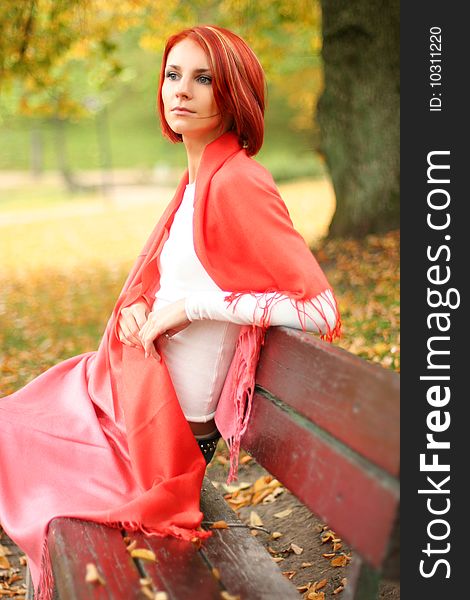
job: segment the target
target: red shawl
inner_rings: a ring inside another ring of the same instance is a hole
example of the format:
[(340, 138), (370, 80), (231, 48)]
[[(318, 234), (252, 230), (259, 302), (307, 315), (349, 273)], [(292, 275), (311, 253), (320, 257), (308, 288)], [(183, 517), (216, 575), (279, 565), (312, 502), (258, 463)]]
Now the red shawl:
[[(159, 257), (189, 178), (186, 173), (131, 271), (108, 324), (97, 352), (75, 357), (57, 365), (14, 394), (0, 401), (0, 452), (4, 474), (0, 491), (0, 511), (4, 528), (13, 540), (28, 554), (35, 587), (41, 578), (39, 600), (50, 598), (50, 568), (45, 537), (50, 520), (58, 516), (70, 516), (159, 535), (171, 535), (187, 539), (209, 535), (199, 529), (202, 517), (198, 502), (206, 464), (181, 409), (164, 362), (145, 357), (142, 350), (123, 345), (118, 338), (116, 328), (121, 309), (143, 297), (150, 308), (159, 285)], [(205, 148), (197, 176), (194, 215), (195, 250), (205, 269), (221, 289), (232, 291), (226, 302), (235, 302), (244, 293), (272, 291), (285, 294), (296, 301), (309, 299), (329, 289), (328, 282), (301, 236), (295, 230), (269, 173), (245, 153), (234, 134), (226, 133)], [(256, 365), (265, 330), (269, 323), (269, 306), (265, 306), (263, 327), (247, 326), (242, 329), (216, 415), (217, 426), (231, 447), (232, 465), (230, 476), (234, 477), (240, 437), (247, 425)], [(330, 340), (339, 333), (339, 324), (324, 336)], [(10, 462), (14, 472), (9, 479)]]
[[(286, 207), (269, 172), (248, 156), (235, 135), (229, 132), (220, 137), (205, 148), (197, 176), (194, 209), (194, 241), (196, 253), (208, 273), (220, 288), (232, 292), (226, 299), (228, 303), (236, 302), (242, 294), (257, 292), (275, 292), (279, 295), (288, 295), (294, 302), (308, 300), (331, 289), (325, 276), (301, 235), (294, 228)], [(236, 477), (240, 440), (249, 421), (254, 377), (260, 350), (269, 321), (270, 306), (264, 306), (263, 327), (243, 327), (219, 403), (215, 418), (219, 430), (231, 448), (231, 466), (228, 481)], [(142, 296), (151, 306), (159, 277), (157, 262), (163, 244), (167, 237), (175, 213), (181, 202), (188, 177), (186, 172), (173, 199), (151, 236), (143, 253), (133, 269), (116, 308), (116, 316), (122, 307), (130, 305)], [(340, 332), (340, 317), (333, 331), (329, 329), (323, 338), (332, 341)], [(140, 353), (135, 357), (140, 363), (145, 362)], [(299, 323), (302, 324), (302, 311), (299, 309)], [(140, 416), (134, 409), (132, 414), (140, 420)], [(317, 305), (309, 305), (320, 313)], [(338, 315), (336, 302), (333, 307)], [(326, 320), (321, 312), (322, 321)]]

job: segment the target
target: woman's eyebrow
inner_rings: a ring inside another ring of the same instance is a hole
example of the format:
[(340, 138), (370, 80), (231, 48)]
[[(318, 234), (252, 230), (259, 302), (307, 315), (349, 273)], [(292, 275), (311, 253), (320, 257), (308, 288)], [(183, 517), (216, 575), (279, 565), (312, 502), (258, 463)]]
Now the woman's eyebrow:
[[(200, 68), (194, 69), (193, 73), (198, 74), (208, 72), (210, 72), (210, 68), (208, 67), (206, 68)], [(181, 71), (181, 67), (177, 65), (170, 64), (166, 66), (168, 67), (166, 68), (172, 68), (172, 69)]]

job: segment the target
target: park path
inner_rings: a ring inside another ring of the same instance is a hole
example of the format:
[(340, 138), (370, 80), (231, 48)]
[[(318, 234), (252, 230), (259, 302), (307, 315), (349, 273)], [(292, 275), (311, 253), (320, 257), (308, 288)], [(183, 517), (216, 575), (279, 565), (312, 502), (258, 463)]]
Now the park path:
[[(64, 201), (47, 203), (42, 200), (35, 207), (34, 196), (38, 189), (48, 189), (57, 193), (63, 184), (61, 178), (55, 173), (46, 174), (39, 179), (32, 177), (29, 173), (0, 171), (0, 227), (84, 216), (101, 215), (109, 211), (120, 212), (141, 207), (154, 207), (156, 214), (161, 214), (173, 195), (177, 180), (176, 174), (151, 174), (138, 171), (117, 171), (107, 178), (108, 182), (112, 182), (112, 186), (100, 190), (101, 176), (100, 172), (85, 172), (80, 174), (80, 181), (85, 190), (75, 196), (64, 196)], [(335, 197), (331, 182), (326, 179), (303, 179), (295, 181), (279, 183), (279, 190), (288, 208), (294, 224), (309, 244), (313, 244), (326, 235), (335, 209)], [(19, 201), (17, 210), (14, 201), (8, 203), (7, 209), (2, 209), (2, 199), (7, 200), (12, 191)], [(29, 200), (25, 204), (22, 200), (22, 195)]]

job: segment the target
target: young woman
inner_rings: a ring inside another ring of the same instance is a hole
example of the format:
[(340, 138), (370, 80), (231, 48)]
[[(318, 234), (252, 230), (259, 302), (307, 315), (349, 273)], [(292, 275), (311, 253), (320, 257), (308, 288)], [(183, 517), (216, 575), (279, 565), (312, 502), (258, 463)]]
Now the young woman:
[(27, 554), (38, 599), (52, 598), (51, 574), (46, 542), (47, 527), (53, 517), (66, 516), (97, 521), (111, 526), (188, 539), (209, 535), (200, 529), (199, 493), (206, 464), (212, 457), (219, 434), (231, 445), (231, 478), (235, 476), (240, 438), (249, 423), (255, 368), (267, 326), (284, 325), (312, 331), (331, 341), (339, 333), (340, 321), (332, 289), (304, 241), (295, 230), (270, 174), (252, 158), (262, 145), (265, 85), (264, 75), (257, 58), (242, 39), (230, 31), (212, 26), (198, 26), (171, 37), (164, 51), (158, 96), (158, 106), (164, 134), (174, 142), (184, 142), (189, 166), (171, 201), (137, 260), (122, 290), (98, 350), (61, 362), (17, 392), (0, 401), (0, 521), (6, 532)]

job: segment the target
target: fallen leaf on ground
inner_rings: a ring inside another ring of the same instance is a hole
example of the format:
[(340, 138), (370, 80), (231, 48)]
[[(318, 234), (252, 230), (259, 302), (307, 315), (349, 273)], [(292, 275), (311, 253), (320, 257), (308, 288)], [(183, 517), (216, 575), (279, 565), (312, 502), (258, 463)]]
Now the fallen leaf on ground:
[(295, 576), (296, 572), (297, 571), (294, 570), (290, 571), (285, 571), (281, 573), (290, 580)]
[(263, 526), (263, 523), (259, 515), (255, 511), (251, 511), (250, 514), (250, 526), (256, 527), (259, 526)]
[(291, 543), (289, 550), (291, 550), (297, 555), (299, 555), (303, 553), (303, 548), (294, 543)]
[(332, 530), (328, 530), (323, 533), (322, 532), (321, 539), (322, 543), (325, 543), (331, 540), (331, 541), (335, 539), (336, 535), (335, 534)]
[(342, 543), (340, 542), (335, 542), (334, 541), (332, 550), (335, 552), (341, 549), (342, 547)]
[(3, 556), (11, 555), (12, 553), (10, 549), (8, 547), (1, 544), (0, 545), (0, 557)]
[(283, 534), (280, 532), (276, 531), (272, 533), (271, 536), (273, 539), (277, 539), (281, 537)]
[(10, 567), (11, 566), (9, 561), (6, 556), (0, 556), (0, 568), (5, 569), (9, 569)]
[(344, 587), (345, 586), (341, 585), (334, 589), (332, 593), (335, 595), (341, 593), (344, 589)]
[(309, 600), (325, 600), (325, 596), (324, 592), (319, 592), (313, 591), (308, 593), (307, 598)]
[(313, 591), (317, 591), (321, 589), (326, 586), (327, 582), (327, 579), (323, 579), (319, 581), (314, 583), (312, 586), (314, 589)]
[(89, 583), (93, 583), (103, 585), (106, 583), (104, 579), (100, 574), (95, 564), (93, 563), (88, 563), (86, 566), (86, 570), (85, 581)]
[(301, 565), (302, 569), (303, 568), (309, 567), (313, 565), (313, 563), (309, 562), (303, 562)]
[(212, 530), (213, 529), (228, 529), (229, 527), (225, 520), (220, 520), (215, 522), (211, 525)]
[(285, 510), (274, 514), (274, 517), (281, 519), (286, 517), (290, 515), (292, 513), (292, 509), (287, 509)]
[(339, 555), (341, 556), (337, 556), (330, 561), (331, 566), (336, 567), (342, 567), (347, 565), (350, 560), (349, 556), (343, 555)]
[(254, 493), (256, 493), (260, 491), (266, 487), (273, 479), (274, 478), (270, 475), (265, 475), (267, 476), (262, 476), (256, 480), (254, 484), (253, 485), (253, 489)]

